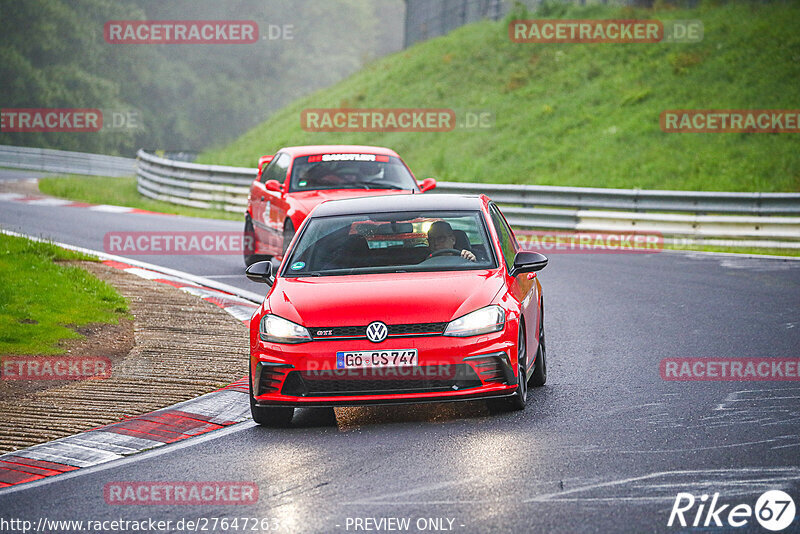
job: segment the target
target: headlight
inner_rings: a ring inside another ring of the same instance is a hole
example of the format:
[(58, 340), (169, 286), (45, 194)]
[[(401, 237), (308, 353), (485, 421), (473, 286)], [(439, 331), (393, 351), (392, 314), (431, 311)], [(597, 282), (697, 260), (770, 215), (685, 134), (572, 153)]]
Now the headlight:
[(263, 341), (267, 341), (279, 343), (299, 343), (311, 341), (311, 338), (306, 328), (275, 315), (268, 314), (263, 317), (260, 324), (260, 337)]
[(480, 309), (465, 315), (450, 322), (442, 335), (450, 336), (465, 337), (478, 335), (503, 330), (505, 319), (505, 312), (500, 306), (492, 305)]

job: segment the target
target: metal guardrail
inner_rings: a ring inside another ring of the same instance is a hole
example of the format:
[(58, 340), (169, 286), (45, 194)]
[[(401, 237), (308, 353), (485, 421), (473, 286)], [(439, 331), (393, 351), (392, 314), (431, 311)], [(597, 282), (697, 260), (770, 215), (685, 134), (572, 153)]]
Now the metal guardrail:
[(227, 211), (245, 213), (249, 186), (257, 174), (257, 169), (196, 164), (165, 159), (140, 150), (137, 154), (138, 158), (137, 177), (137, 189), (142, 195), (155, 199), (182, 205), (205, 209), (219, 209)]
[[(663, 234), (666, 242), (755, 247), (800, 248), (800, 193), (748, 193), (636, 190), (448, 182), (439, 182), (434, 193), (485, 194), (503, 206), (503, 212), (515, 228), (594, 232), (651, 232)], [(246, 210), (249, 185), (256, 176), (257, 169), (212, 165), (201, 165), (162, 158), (141, 150), (137, 153), (138, 159), (65, 151), (0, 145), (0, 166), (49, 172), (110, 176), (137, 176), (137, 189), (142, 195), (162, 201), (204, 209), (216, 209), (242, 213)]]
[(133, 176), (136, 172), (136, 160), (131, 158), (48, 149), (8, 146), (0, 145), (0, 167), (5, 167), (43, 171), (47, 172), (119, 177), (124, 176)]
[[(504, 215), (515, 228), (597, 232), (650, 232), (662, 234), (667, 242), (677, 243), (687, 239), (700, 243), (734, 246), (736, 241), (747, 240), (746, 246), (800, 248), (800, 215), (800, 200), (800, 193), (748, 193), (636, 190), (448, 182), (439, 182), (433, 193), (485, 194), (503, 206)], [(185, 163), (161, 158), (140, 150), (138, 154), (138, 189), (144, 196), (181, 205), (243, 213), (246, 208), (249, 185), (256, 176), (257, 169)]]
[(660, 190), (618, 189), (575, 187), (442, 182), (437, 185), (438, 191), (471, 194), (485, 194), (497, 202), (527, 205), (540, 205), (588, 209), (679, 212), (701, 214), (710, 213), (764, 215), (800, 215), (800, 193), (757, 193), (677, 191)]

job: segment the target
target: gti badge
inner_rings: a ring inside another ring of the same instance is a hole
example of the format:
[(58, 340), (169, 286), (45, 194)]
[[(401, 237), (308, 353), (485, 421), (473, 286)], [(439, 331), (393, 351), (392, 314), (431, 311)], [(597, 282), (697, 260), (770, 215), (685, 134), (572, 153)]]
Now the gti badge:
[(366, 329), (366, 333), (367, 337), (371, 342), (378, 343), (382, 341), (387, 337), (388, 333), (388, 329), (386, 324), (380, 321), (374, 321), (368, 325)]

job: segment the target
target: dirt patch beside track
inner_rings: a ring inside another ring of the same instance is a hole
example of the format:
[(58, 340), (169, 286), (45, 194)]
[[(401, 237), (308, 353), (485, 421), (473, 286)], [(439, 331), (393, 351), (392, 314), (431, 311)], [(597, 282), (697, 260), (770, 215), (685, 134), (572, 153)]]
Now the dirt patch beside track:
[[(127, 355), (119, 354), (120, 340), (106, 342), (94, 335), (77, 344), (70, 355), (108, 357), (112, 362), (111, 378), (65, 383), (49, 382), (46, 390), (21, 389), (14, 399), (0, 400), (0, 453), (16, 450), (152, 411), (218, 389), (247, 374), (248, 330), (245, 325), (215, 305), (167, 285), (144, 279), (105, 265), (91, 262), (75, 263), (114, 286), (129, 302), (130, 311), (134, 317), (132, 327), (134, 343)], [(120, 330), (102, 328), (99, 335), (112, 335)], [(107, 353), (116, 346), (117, 354)]]
[(9, 180), (0, 182), (0, 192), (17, 193), (34, 196), (40, 196), (43, 194), (39, 191), (38, 182), (31, 179), (26, 179), (24, 180)]

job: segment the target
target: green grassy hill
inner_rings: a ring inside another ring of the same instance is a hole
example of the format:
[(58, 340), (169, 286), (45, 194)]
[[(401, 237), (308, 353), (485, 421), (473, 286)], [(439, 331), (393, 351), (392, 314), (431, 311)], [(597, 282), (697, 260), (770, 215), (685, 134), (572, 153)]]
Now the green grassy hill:
[[(548, 12), (514, 18), (624, 18), (701, 19), (704, 25), (704, 41), (691, 44), (517, 44), (509, 41), (506, 21), (476, 23), (377, 61), (341, 83), (296, 101), (228, 146), (208, 151), (199, 158), (202, 162), (255, 167), (259, 155), (272, 153), (282, 146), (327, 143), (381, 144), (397, 150), (420, 179), (433, 175), (439, 180), (550, 185), (741, 191), (800, 191), (800, 133), (663, 133), (659, 126), (659, 112), (668, 109), (800, 109), (800, 35), (797, 31), (800, 3), (774, 3), (766, 4), (730, 4), (686, 10), (638, 10), (604, 7), (550, 7)], [(302, 131), (299, 116), (304, 108), (428, 107), (492, 112), (496, 118), (493, 128), (433, 133), (323, 133)]]

